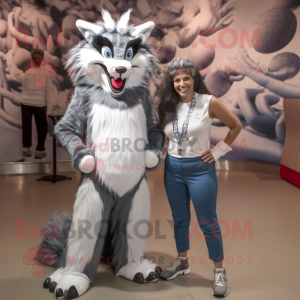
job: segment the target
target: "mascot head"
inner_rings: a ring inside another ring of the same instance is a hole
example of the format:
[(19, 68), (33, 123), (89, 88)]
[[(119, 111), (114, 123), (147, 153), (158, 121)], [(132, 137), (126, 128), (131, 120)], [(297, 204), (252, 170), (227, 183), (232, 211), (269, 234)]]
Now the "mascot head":
[(98, 22), (94, 24), (81, 20), (77, 20), (76, 25), (79, 30), (85, 39), (70, 50), (70, 57), (67, 63), (67, 67), (69, 67), (69, 73), (75, 85), (86, 83), (100, 86), (107, 92), (114, 96), (118, 96), (122, 94), (125, 89), (132, 88), (142, 85), (147, 85), (156, 67), (156, 60), (148, 45), (147, 39), (155, 25), (153, 22), (148, 22), (136, 27), (128, 24), (130, 17), (131, 9), (123, 14), (118, 22), (115, 22), (107, 11), (102, 10), (102, 14), (103, 22)]

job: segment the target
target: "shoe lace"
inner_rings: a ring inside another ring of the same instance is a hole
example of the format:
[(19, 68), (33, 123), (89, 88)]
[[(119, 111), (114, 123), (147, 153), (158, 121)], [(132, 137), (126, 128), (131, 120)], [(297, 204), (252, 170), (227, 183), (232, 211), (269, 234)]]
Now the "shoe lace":
[(216, 277), (216, 285), (220, 286), (224, 286), (225, 282), (224, 280), (223, 273), (221, 272), (217, 274)]
[(177, 269), (175, 268), (181, 264), (181, 262), (180, 258), (175, 258), (177, 259), (173, 262), (171, 267), (167, 268), (167, 270), (171, 271)]

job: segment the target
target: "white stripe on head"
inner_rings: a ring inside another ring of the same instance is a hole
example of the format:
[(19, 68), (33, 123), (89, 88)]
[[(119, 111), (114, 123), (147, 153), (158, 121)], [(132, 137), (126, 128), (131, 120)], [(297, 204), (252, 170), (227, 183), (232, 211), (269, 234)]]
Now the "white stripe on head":
[(101, 11), (102, 15), (102, 17), (105, 27), (108, 32), (112, 32), (115, 29), (116, 25), (115, 21), (113, 20), (111, 16), (107, 10), (102, 9)]
[(128, 24), (130, 17), (130, 15), (132, 11), (132, 9), (129, 9), (128, 11), (123, 14), (117, 24), (117, 29), (119, 33), (123, 35), (125, 33), (128, 31)]

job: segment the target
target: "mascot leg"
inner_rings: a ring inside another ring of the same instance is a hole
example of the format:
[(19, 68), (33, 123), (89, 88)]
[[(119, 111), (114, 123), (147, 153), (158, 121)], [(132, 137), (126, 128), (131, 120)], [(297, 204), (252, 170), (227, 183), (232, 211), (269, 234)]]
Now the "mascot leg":
[[(129, 201), (130, 205), (128, 219), (127, 219), (124, 227), (119, 229), (123, 232), (122, 236), (125, 237), (125, 243), (122, 243), (123, 251), (119, 251), (119, 253), (114, 253), (116, 268), (116, 276), (122, 276), (137, 283), (152, 282), (157, 282), (161, 269), (153, 263), (149, 261), (145, 258), (144, 252), (148, 228), (147, 223), (149, 222), (150, 212), (150, 194), (147, 182), (145, 178), (143, 178), (136, 192), (133, 196), (132, 201)], [(121, 249), (121, 239), (117, 237), (114, 237), (113, 242), (113, 249)], [(123, 203), (121, 198), (121, 205), (124, 205), (125, 201)], [(126, 249), (123, 248), (125, 244)]]
[(103, 211), (103, 203), (98, 192), (95, 188), (93, 181), (89, 177), (85, 177), (79, 187), (73, 209), (73, 217), (67, 245), (66, 264), (64, 268), (60, 268), (47, 279), (48, 281), (50, 292), (55, 292), (56, 298), (59, 299), (73, 299), (85, 293), (89, 286), (90, 282), (89, 277), (82, 272), (93, 256), (94, 250), (99, 234)]

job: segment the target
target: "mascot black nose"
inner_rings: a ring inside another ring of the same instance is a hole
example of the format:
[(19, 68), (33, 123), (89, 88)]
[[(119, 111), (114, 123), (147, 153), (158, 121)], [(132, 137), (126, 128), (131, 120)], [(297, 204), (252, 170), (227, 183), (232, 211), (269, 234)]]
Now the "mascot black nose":
[(115, 69), (117, 73), (122, 74), (126, 72), (127, 70), (127, 68), (125, 67), (116, 67), (116, 69)]

